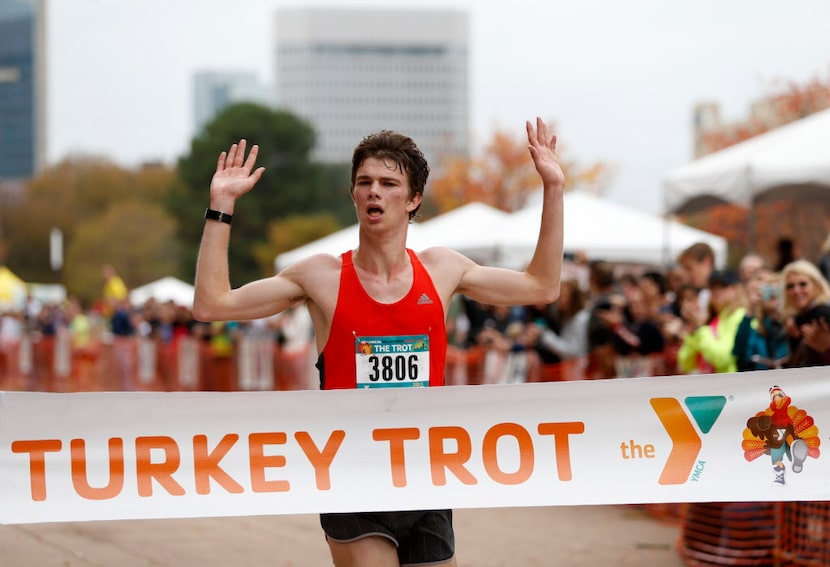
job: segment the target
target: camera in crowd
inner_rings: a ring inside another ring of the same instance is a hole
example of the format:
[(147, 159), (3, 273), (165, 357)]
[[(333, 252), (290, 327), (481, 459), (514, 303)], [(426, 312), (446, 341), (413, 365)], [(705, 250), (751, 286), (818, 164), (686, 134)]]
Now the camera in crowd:
[(813, 323), (820, 319), (824, 320), (825, 323), (830, 324), (830, 305), (826, 304), (820, 304), (812, 307), (805, 311), (800, 313), (795, 316), (795, 322), (798, 327), (806, 324)]

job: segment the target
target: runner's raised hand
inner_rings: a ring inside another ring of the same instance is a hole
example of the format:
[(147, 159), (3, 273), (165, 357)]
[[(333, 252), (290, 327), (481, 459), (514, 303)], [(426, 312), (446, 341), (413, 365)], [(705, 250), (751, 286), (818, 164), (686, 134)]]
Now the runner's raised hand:
[(565, 182), (565, 177), (558, 159), (555, 153), (557, 138), (555, 134), (548, 137), (547, 125), (537, 116), (535, 129), (531, 121), (526, 122), (530, 153), (537, 171), (541, 177), (545, 187), (552, 186), (562, 188)]
[(225, 206), (222, 210), (227, 210), (237, 199), (252, 189), (261, 177), (265, 169), (263, 166), (253, 170), (258, 154), (259, 146), (254, 144), (245, 159), (246, 139), (241, 139), (238, 144), (233, 144), (227, 152), (223, 151), (219, 156), (216, 169), (211, 182), (210, 192), (212, 204)]

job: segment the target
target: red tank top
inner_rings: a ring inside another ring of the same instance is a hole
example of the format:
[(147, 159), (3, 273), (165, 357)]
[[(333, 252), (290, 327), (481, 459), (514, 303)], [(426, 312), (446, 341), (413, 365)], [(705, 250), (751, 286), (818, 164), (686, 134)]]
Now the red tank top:
[(356, 388), (439, 386), (444, 385), (444, 370), (447, 342), (444, 310), (439, 296), (428, 273), (412, 250), (407, 249), (413, 269), (413, 284), (407, 295), (395, 303), (387, 304), (379, 303), (367, 293), (360, 282), (353, 263), (351, 251), (343, 253), (339, 292), (328, 340), (317, 362), (321, 388), (326, 390)]

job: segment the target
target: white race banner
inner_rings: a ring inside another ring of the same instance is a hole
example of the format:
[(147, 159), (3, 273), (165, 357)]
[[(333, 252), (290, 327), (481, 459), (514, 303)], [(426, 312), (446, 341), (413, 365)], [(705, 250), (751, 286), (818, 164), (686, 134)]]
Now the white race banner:
[(256, 392), (106, 393), (59, 394), (0, 392), (0, 523), (288, 514), (370, 510), (719, 501), (830, 500), (830, 462), (821, 455), (830, 427), (830, 382), (827, 367), (728, 374), (508, 385), (333, 391)]

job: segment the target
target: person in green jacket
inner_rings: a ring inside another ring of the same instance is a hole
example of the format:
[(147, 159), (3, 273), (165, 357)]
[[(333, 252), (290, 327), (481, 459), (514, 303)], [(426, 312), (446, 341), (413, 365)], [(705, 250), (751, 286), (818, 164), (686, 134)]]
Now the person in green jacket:
[(737, 371), (736, 359), (733, 353), (733, 348), (738, 328), (746, 313), (740, 286), (740, 281), (736, 273), (730, 270), (717, 270), (712, 272), (708, 281), (711, 294), (709, 304), (709, 313), (704, 313), (691, 304), (684, 307), (695, 312), (685, 313), (686, 319), (696, 322), (696, 328), (686, 334), (678, 353), (678, 369), (687, 374), (699, 374), (733, 372)]

